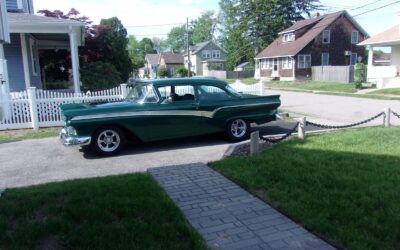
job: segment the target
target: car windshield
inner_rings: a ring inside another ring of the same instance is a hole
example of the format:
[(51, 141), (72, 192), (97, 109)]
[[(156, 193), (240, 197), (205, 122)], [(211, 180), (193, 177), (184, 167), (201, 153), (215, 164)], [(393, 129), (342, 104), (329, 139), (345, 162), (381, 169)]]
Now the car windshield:
[(156, 93), (152, 84), (136, 83), (138, 84), (134, 84), (127, 97), (128, 100), (131, 100), (135, 102), (142, 103), (157, 103), (159, 100), (158, 96)]
[(235, 96), (241, 97), (242, 95), (233, 88), (228, 84), (227, 83), (226, 88), (229, 92)]

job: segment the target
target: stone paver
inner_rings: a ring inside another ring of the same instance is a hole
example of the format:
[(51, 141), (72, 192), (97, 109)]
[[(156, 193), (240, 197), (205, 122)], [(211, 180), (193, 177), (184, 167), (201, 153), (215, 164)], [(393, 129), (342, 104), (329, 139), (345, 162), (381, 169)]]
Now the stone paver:
[(177, 166), (147, 169), (148, 171), (166, 191), (167, 193), (183, 212), (190, 223), (201, 234), (212, 249), (335, 249), (283, 215), (273, 208), (244, 190), (237, 185), (203, 164), (199, 163), (182, 166)]

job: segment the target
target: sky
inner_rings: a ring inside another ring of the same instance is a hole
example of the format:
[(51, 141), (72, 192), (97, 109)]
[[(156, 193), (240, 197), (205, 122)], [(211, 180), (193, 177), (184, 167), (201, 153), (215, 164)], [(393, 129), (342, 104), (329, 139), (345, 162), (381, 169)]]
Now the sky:
[[(117, 16), (122, 22), (127, 29), (129, 34), (135, 35), (139, 40), (144, 37), (165, 37), (168, 32), (174, 25), (157, 26), (149, 27), (131, 27), (133, 26), (148, 25), (171, 24), (179, 25), (186, 22), (186, 18), (193, 19), (197, 18), (203, 11), (212, 10), (218, 12), (219, 8), (218, 4), (219, 0), (34, 0), (34, 5), (35, 11), (42, 9), (46, 9), (53, 10), (58, 9), (67, 13), (70, 8), (75, 8), (83, 14), (90, 17), (94, 23), (98, 23), (101, 18), (107, 18)], [(376, 34), (400, 22), (400, 18), (397, 14), (400, 10), (400, 2), (391, 6), (355, 17), (356, 21), (371, 35)], [(339, 11), (344, 9), (348, 10), (351, 15), (356, 15), (369, 10), (395, 2), (395, 0), (353, 0), (349, 1), (327, 0), (320, 0), (321, 4), (328, 8), (320, 13)]]

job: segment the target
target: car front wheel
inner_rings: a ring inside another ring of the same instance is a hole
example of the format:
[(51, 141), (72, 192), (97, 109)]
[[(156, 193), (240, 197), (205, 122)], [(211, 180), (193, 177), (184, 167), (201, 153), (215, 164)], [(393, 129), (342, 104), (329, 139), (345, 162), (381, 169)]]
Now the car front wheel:
[(227, 138), (232, 141), (241, 141), (247, 139), (249, 134), (250, 128), (249, 123), (242, 119), (235, 119), (227, 124), (226, 133)]
[(92, 149), (98, 154), (108, 156), (114, 155), (121, 151), (124, 147), (126, 143), (126, 139), (125, 134), (123, 130), (117, 127), (111, 126), (107, 126), (99, 129), (93, 134), (91, 144)]

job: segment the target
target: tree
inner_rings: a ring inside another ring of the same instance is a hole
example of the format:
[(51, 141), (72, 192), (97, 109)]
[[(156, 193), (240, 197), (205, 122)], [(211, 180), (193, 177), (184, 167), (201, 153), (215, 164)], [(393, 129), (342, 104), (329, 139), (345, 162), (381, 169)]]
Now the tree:
[(319, 0), (255, 0), (251, 1), (239, 0), (220, 0), (221, 13), (223, 22), (221, 26), (221, 39), (223, 46), (228, 50), (228, 66), (231, 70), (236, 64), (247, 61), (253, 62), (255, 55), (272, 42), (277, 36), (278, 32), (288, 27), (297, 21), (303, 19), (303, 15), (309, 15), (312, 11), (320, 8)]
[(92, 22), (88, 16), (82, 15), (75, 8), (71, 8), (69, 12), (66, 14), (63, 12), (59, 10), (49, 11), (51, 10), (43, 9), (36, 12), (40, 14), (47, 17), (52, 17), (62, 19), (68, 19), (77, 21), (85, 23), (85, 26), (87, 35), (91, 35), (93, 31), (92, 26)]
[(190, 35), (190, 40), (191, 44), (194, 44), (206, 41), (211, 40), (213, 39), (215, 30), (217, 23), (217, 18), (215, 17), (215, 13), (212, 11), (206, 11), (197, 19), (192, 21), (189, 29)]
[(132, 63), (127, 50), (128, 41), (127, 36), (127, 32), (120, 20), (116, 16), (108, 19), (102, 19), (99, 25), (105, 27), (104, 31), (98, 34), (99, 44), (103, 53), (103, 57), (104, 61), (113, 64), (118, 71), (121, 75), (122, 81), (126, 82), (133, 70)]
[(140, 42), (140, 48), (143, 53), (143, 55), (144, 57), (146, 53), (147, 54), (157, 53), (157, 52), (154, 48), (154, 46), (153, 41), (149, 38), (143, 38)]
[[(100, 25), (93, 25), (88, 16), (81, 15), (76, 9), (73, 8), (66, 14), (59, 10), (50, 11), (48, 10), (40, 10), (37, 12), (45, 16), (65, 19), (69, 19), (84, 22), (86, 26), (85, 41), (85, 45), (78, 48), (82, 68), (87, 63), (99, 61), (107, 62), (113, 65), (119, 73), (122, 81), (126, 81), (132, 72), (132, 63), (127, 50), (128, 41), (127, 37), (127, 32), (119, 19), (115, 17), (101, 20)], [(64, 59), (68, 62), (69, 59)]]
[(166, 41), (166, 43), (170, 49), (171, 50), (174, 52), (179, 53), (183, 51), (186, 47), (186, 29), (185, 25), (183, 25), (181, 26), (173, 27), (168, 34)]
[(164, 52), (166, 50), (167, 46), (166, 42), (163, 38), (153, 37), (152, 40), (153, 45), (153, 49), (158, 53)]
[(141, 49), (141, 47), (139, 41), (132, 35), (131, 34), (128, 38), (128, 51), (130, 59), (131, 59), (133, 71), (138, 74), (138, 70), (142, 67), (144, 66), (145, 62), (143, 52)]

